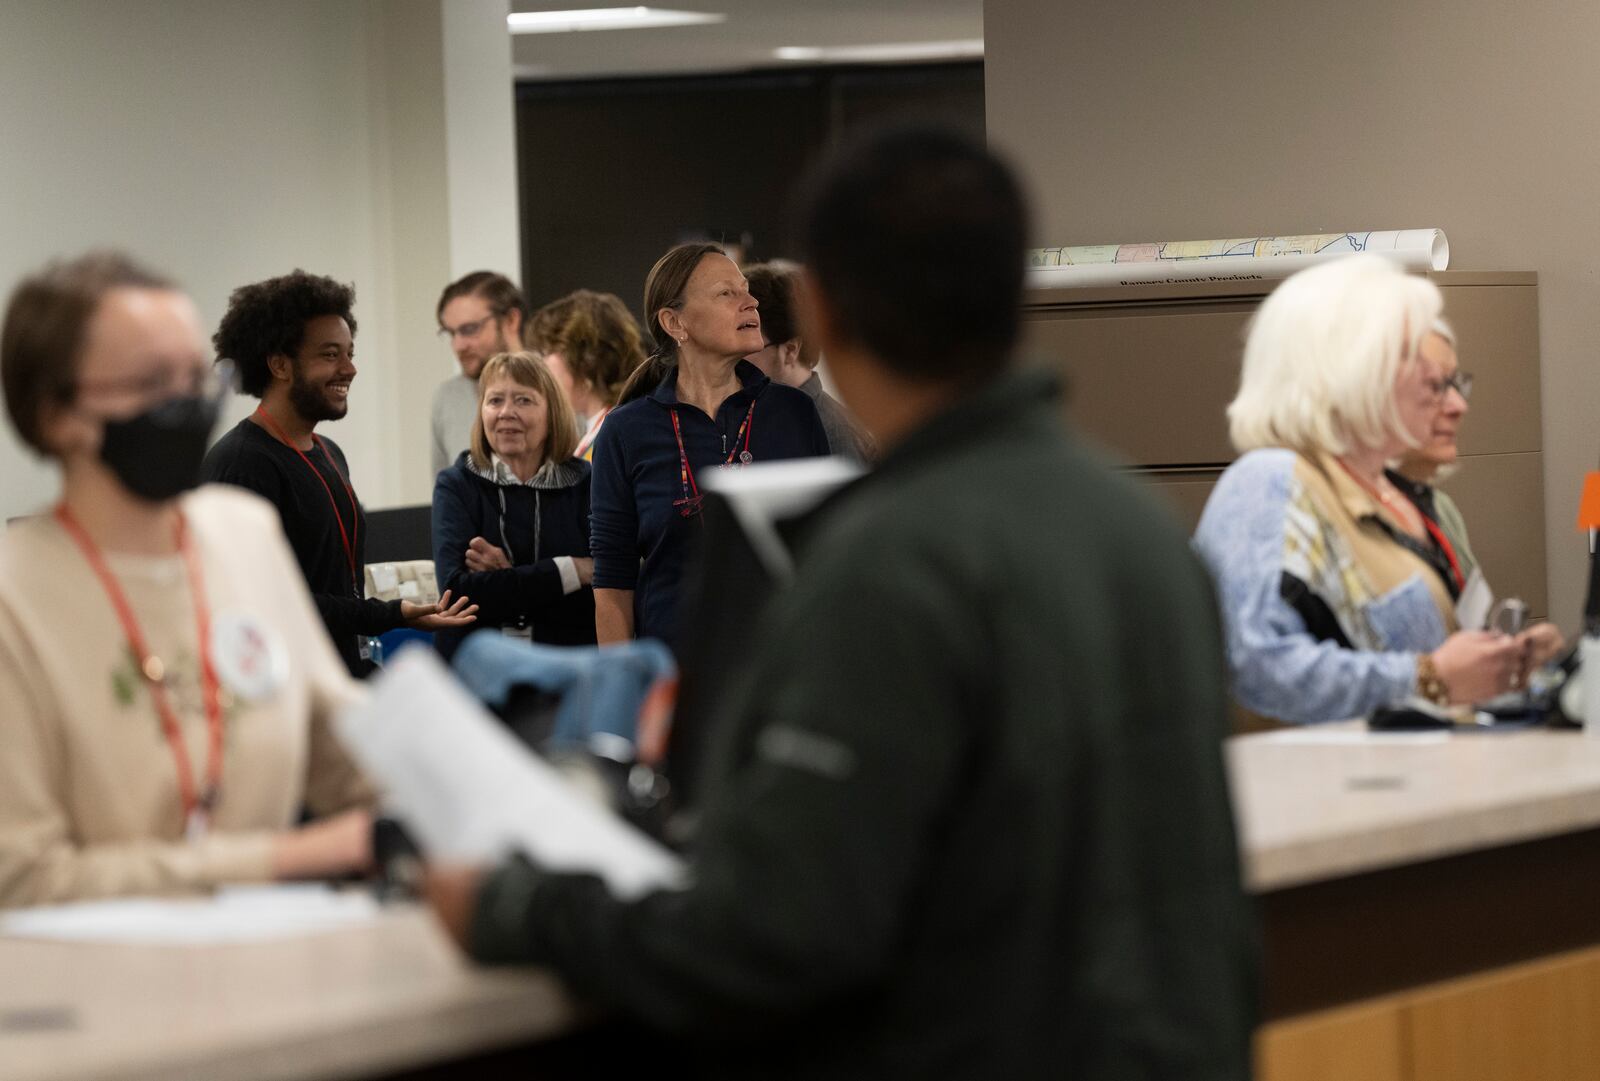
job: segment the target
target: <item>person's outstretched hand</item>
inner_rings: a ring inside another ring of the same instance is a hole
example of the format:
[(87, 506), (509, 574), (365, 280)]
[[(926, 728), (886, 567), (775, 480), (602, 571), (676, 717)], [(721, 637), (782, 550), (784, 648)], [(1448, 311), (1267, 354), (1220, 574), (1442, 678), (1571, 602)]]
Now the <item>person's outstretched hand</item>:
[(478, 605), (469, 603), (469, 598), (462, 596), (452, 603), (450, 590), (446, 590), (435, 605), (421, 605), (408, 601), (401, 601), (401, 616), (406, 625), (413, 629), (428, 631), (459, 628), (475, 623)]

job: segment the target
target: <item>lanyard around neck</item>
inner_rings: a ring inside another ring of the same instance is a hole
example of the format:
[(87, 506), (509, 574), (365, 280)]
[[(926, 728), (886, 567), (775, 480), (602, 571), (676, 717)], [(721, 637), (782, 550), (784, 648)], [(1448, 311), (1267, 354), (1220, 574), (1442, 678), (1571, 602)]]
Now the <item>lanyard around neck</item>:
[(311, 438), (322, 451), (346, 491), (352, 513), (352, 522), (348, 532), (331, 488), (323, 475), (305, 453), (292, 442), (263, 406), (258, 406), (255, 415), (278, 441), (298, 455), (325, 490), (337, 524), (350, 571), (352, 587), (358, 596), (361, 592), (356, 560), (356, 543), (359, 520), (356, 511), (357, 504), (351, 485), (339, 469), (321, 438), (313, 433)]
[(180, 511), (176, 531), (180, 552), (185, 563), (194, 604), (204, 708), (208, 732), (208, 753), (205, 788), (198, 789), (179, 721), (165, 687), (166, 667), (150, 649), (132, 606), (95, 543), (64, 502), (56, 507), (55, 516), (85, 557), (112, 604), (158, 714), (175, 763), (186, 830), (192, 838), (203, 831), (220, 794), (222, 777), (223, 731), (220, 686), (212, 659), (209, 615), (200, 563)]
[[(1465, 587), (1465, 579), (1456, 553), (1452, 544), (1441, 528), (1415, 501), (1401, 494), (1416, 513), (1424, 527), (1447, 560), (1451, 576), (1456, 586), (1456, 594), (1460, 593)], [(1337, 460), (1355, 483), (1381, 505), (1388, 506), (1390, 502), (1341, 459)]]
[[(699, 491), (687, 457), (685, 445), (682, 438), (678, 410), (675, 406), (669, 412), (680, 457), (680, 480), (683, 496), (672, 504), (680, 508), (680, 514), (684, 517), (691, 517), (700, 512), (703, 497)], [(748, 448), (753, 430), (753, 414), (756, 403), (752, 400), (734, 441), (734, 448), (729, 453), (723, 465), (731, 465), (737, 456), (741, 464), (748, 464), (754, 459)]]
[(1452, 577), (1455, 582), (1458, 594), (1464, 589), (1466, 582), (1457, 555), (1452, 544), (1439, 525), (1419, 508), (1418, 512), (1426, 528), (1444, 554), (1449, 564)]
[(589, 424), (573, 455), (592, 461), (594, 445), (601, 425), (613, 407), (607, 406), (601, 410)]

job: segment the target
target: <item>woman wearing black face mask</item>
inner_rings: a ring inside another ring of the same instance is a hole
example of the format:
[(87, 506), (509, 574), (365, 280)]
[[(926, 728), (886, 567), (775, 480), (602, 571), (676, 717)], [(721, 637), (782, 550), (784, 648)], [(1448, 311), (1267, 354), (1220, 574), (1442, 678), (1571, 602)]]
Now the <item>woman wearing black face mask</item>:
[[(358, 693), (323, 633), (269, 505), (230, 488), (193, 490), (223, 390), (205, 355), (194, 305), (167, 282), (120, 256), (101, 254), (53, 266), (21, 283), (11, 297), (0, 334), (0, 374), (11, 419), (22, 439), (62, 467), (62, 493), (53, 511), (14, 525), (0, 539), (0, 844), (0, 907), (125, 894), (167, 893), (231, 882), (347, 874), (370, 863), (370, 791), (330, 734), (329, 715)], [(294, 829), (302, 804), (331, 817)]]

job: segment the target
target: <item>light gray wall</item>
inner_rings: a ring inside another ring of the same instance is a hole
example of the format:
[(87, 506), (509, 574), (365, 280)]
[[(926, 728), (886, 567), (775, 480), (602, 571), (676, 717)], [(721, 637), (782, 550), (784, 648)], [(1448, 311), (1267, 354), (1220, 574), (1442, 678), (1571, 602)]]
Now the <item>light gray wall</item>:
[[(1575, 3), (1511, 6), (1489, 0), (1396, 4), (1388, 0), (1166, 3), (1064, 4), (1054, 0), (986, 0), (985, 11), (987, 121), (991, 142), (1019, 164), (1033, 190), (1038, 244), (1099, 243), (1438, 225), (1451, 239), (1453, 269), (1535, 269), (1540, 276), (1547, 545), (1552, 616), (1571, 631), (1582, 602), (1586, 550), (1573, 525), (1582, 476), (1600, 457), (1595, 408), (1600, 402), (1600, 325), (1594, 315), (1600, 216), (1593, 191), (1600, 164), (1594, 109), (1600, 100), (1599, 6)], [(1462, 365), (1470, 371), (1472, 342), (1462, 342)]]
[(369, 36), (373, 93), (369, 124), (374, 146), (374, 199), (376, 258), (390, 278), (382, 312), (375, 314), (393, 332), (393, 370), (405, 374), (387, 387), (388, 397), (374, 404), (395, 421), (385, 426), (382, 464), (394, 484), (393, 502), (401, 505), (431, 502), (431, 460), (428, 421), (434, 389), (458, 370), (449, 349), (437, 340), (434, 306), (444, 283), (451, 280), (449, 198), (444, 67), (439, 28), (442, 0), (374, 0), (383, 4), (384, 19), (374, 22)]
[(507, 29), (508, 0), (443, 0), (444, 14), (442, 51), (448, 173), (452, 279), (486, 267), (520, 280), (520, 241), (513, 85), (511, 75), (512, 39)]
[[(445, 26), (462, 20), (456, 36), (485, 42), (484, 25), (503, 24), (508, 2), (389, 0), (9, 0), (0, 7), (0, 294), (48, 259), (98, 246), (121, 246), (175, 277), (195, 296), (207, 325), (215, 326), (233, 286), (300, 267), (356, 283), (359, 370), (349, 417), (327, 430), (347, 451), (358, 490), (369, 507), (428, 501), (431, 494), (426, 445), (427, 397), (454, 367), (447, 349), (433, 337), (432, 306), (457, 257), (500, 261), (515, 249), (516, 214), (509, 36), (484, 48), (474, 77), (445, 86)], [(452, 239), (445, 104), (470, 112), (476, 93), (484, 117), (472, 132), (489, 167), (511, 175), (473, 181), (471, 235)], [(0, 434), (0, 518), (30, 513), (54, 497), (54, 474), (17, 445), (7, 425)], [(504, 219), (512, 240), (474, 254), (482, 220)], [(240, 400), (229, 415), (235, 420), (253, 405)]]

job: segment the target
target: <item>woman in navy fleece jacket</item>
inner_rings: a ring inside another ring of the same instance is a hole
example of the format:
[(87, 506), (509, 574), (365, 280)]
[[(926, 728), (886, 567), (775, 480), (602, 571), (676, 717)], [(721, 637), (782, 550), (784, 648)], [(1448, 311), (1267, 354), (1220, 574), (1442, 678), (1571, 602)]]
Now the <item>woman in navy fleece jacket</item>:
[(645, 309), (657, 352), (635, 374), (601, 430), (594, 453), (592, 525), (596, 626), (600, 643), (652, 636), (676, 645), (678, 588), (688, 546), (699, 527), (700, 484), (706, 473), (719, 466), (829, 454), (829, 443), (815, 406), (805, 393), (771, 381), (742, 358), (764, 346), (757, 306), (738, 267), (714, 244), (676, 246), (656, 263), (646, 280)]

